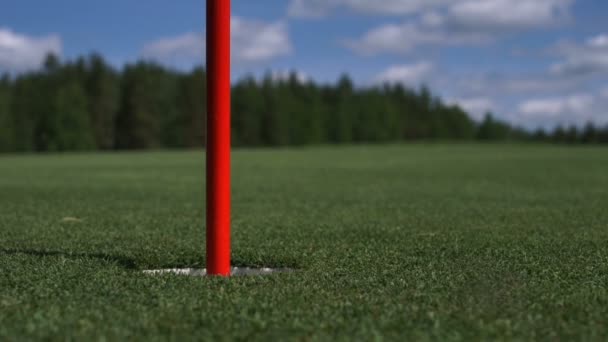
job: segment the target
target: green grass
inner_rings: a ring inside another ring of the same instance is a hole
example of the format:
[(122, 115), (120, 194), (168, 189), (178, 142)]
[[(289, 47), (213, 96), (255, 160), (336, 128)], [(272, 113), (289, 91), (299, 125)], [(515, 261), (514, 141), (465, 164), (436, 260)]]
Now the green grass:
[(142, 275), (141, 269), (172, 267), (204, 267), (204, 152), (174, 152), (0, 157), (0, 340), (103, 340), (130, 339), (145, 340), (235, 339), (268, 341), (273, 339), (326, 340), (374, 339), (457, 340), (604, 340), (608, 339), (608, 149), (537, 146), (410, 145), (405, 146), (317, 148), (296, 150), (242, 150), (234, 152), (233, 217), (233, 258), (236, 265), (295, 267), (298, 272), (264, 277), (221, 279)]

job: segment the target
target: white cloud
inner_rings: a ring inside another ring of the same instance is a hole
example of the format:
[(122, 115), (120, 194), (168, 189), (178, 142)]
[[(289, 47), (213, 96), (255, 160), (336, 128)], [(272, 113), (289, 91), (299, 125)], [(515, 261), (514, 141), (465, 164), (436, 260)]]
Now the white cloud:
[(554, 49), (558, 55), (565, 59), (551, 67), (551, 72), (556, 75), (573, 76), (580, 76), (597, 74), (602, 73), (608, 73), (608, 34), (601, 34), (594, 37), (589, 38), (585, 43), (581, 44), (566, 42), (562, 42)]
[[(286, 24), (282, 22), (267, 23), (260, 21), (248, 20), (234, 16), (231, 21), (232, 58), (235, 63), (262, 62), (290, 54), (292, 50), (292, 45)], [(182, 35), (161, 39), (146, 45), (142, 52), (143, 57), (164, 61), (183, 61), (204, 60), (206, 40), (204, 34), (192, 33), (187, 33)]]
[(546, 27), (560, 23), (569, 17), (569, 8), (574, 0), (469, 0), (456, 2), (446, 11), (445, 24), (450, 28), (470, 31), (485, 30), (510, 32), (533, 28)]
[(444, 31), (422, 27), (423, 26), (407, 22), (401, 25), (390, 24), (381, 26), (371, 30), (358, 39), (346, 41), (345, 45), (358, 53), (365, 55), (376, 55), (385, 53), (406, 54), (410, 52), (417, 46), (440, 45), (459, 45), (478, 44), (488, 42), (488, 36), (482, 33), (457, 33)]
[(40, 67), (49, 53), (52, 53), (60, 56), (62, 52), (62, 42), (60, 37), (56, 35), (50, 35), (42, 37), (33, 37), (17, 33), (9, 29), (4, 28), (0, 28), (0, 69), (7, 71), (18, 72), (30, 70)]
[(205, 53), (205, 38), (203, 35), (195, 33), (187, 33), (178, 36), (160, 39), (145, 46), (142, 53), (144, 57), (164, 60), (178, 58), (195, 58), (202, 59)]
[[(389, 4), (401, 3), (405, 5), (407, 3), (416, 8), (418, 12), (404, 20), (403, 24), (386, 24), (372, 29), (357, 39), (348, 41), (346, 45), (357, 52), (366, 55), (372, 55), (384, 53), (408, 53), (418, 46), (467, 45), (491, 42), (507, 34), (554, 26), (567, 21), (570, 16), (570, 7), (574, 0), (470, 0), (436, 1), (414, 6), (414, 2), (404, 1), (375, 1), (376, 9), (387, 9), (387, 13), (397, 14), (401, 12), (394, 8), (390, 11)], [(349, 6), (353, 9), (360, 8), (363, 3), (371, 6), (372, 1), (340, 1), (341, 6)], [(370, 8), (366, 13), (375, 13)]]
[(317, 18), (322, 17), (328, 14), (332, 9), (338, 5), (336, 0), (293, 0), (290, 4), (288, 10), (288, 14), (293, 17), (313, 18)]
[(237, 61), (255, 62), (267, 60), (290, 54), (292, 50), (292, 45), (289, 36), (287, 26), (284, 22), (266, 23), (258, 21), (253, 21), (245, 20), (237, 17), (232, 19), (232, 30), (233, 58)]
[(588, 79), (584, 78), (570, 77), (551, 73), (547, 70), (537, 72), (516, 73), (496, 72), (472, 72), (453, 74), (446, 73), (442, 74), (441, 82), (438, 86), (445, 88), (456, 89), (460, 97), (511, 97), (515, 96), (536, 97), (540, 98), (545, 97), (552, 97), (558, 94), (566, 94), (577, 92), (584, 88), (589, 89), (597, 88), (595, 87), (589, 88)]
[(489, 109), (499, 117), (508, 121), (531, 129), (538, 127), (553, 127), (557, 124), (569, 124), (582, 125), (589, 121), (602, 125), (608, 123), (608, 85), (603, 88), (593, 80), (554, 75), (547, 72), (531, 74), (494, 74), (484, 73), (473, 75), (443, 73), (436, 73), (431, 89), (441, 89), (450, 94), (446, 102), (459, 104), (477, 119), (482, 117), (486, 109)]
[(288, 10), (288, 15), (295, 17), (302, 17), (317, 18), (326, 16), (334, 11), (347, 10), (357, 13), (365, 14), (388, 15), (406, 15), (448, 4), (455, 0), (352, 0), (291, 0)]
[(551, 25), (569, 16), (569, 7), (575, 0), (381, 0), (291, 0), (288, 10), (288, 14), (293, 17), (314, 18), (324, 17), (335, 12), (347, 11), (364, 15), (406, 16), (433, 13), (440, 14), (441, 22), (456, 28), (470, 29), (479, 28), (507, 29), (537, 27)]
[(594, 97), (586, 94), (576, 94), (571, 96), (563, 97), (536, 99), (528, 100), (519, 105), (519, 112), (525, 116), (538, 117), (556, 117), (564, 114), (577, 116), (587, 114), (594, 104)]
[(601, 34), (599, 35), (588, 39), (587, 44), (593, 47), (601, 48), (602, 47), (608, 47), (608, 34)]
[(550, 76), (543, 73), (540, 73), (535, 75), (515, 76), (507, 79), (497, 87), (501, 91), (517, 94), (544, 93), (553, 93), (559, 91), (575, 89), (579, 84), (573, 80)]
[(529, 126), (536, 125), (550, 127), (557, 124), (568, 125), (576, 125), (581, 126), (588, 122), (593, 122), (598, 125), (604, 125), (608, 124), (608, 98), (603, 96), (599, 90), (599, 92), (572, 94), (567, 96), (544, 98), (530, 99), (521, 103), (512, 117), (513, 121), (521, 122)]
[(380, 83), (398, 83), (412, 85), (417, 85), (425, 80), (433, 70), (433, 64), (426, 62), (419, 62), (419, 63), (408, 65), (398, 65), (390, 67), (375, 77), (375, 82)]

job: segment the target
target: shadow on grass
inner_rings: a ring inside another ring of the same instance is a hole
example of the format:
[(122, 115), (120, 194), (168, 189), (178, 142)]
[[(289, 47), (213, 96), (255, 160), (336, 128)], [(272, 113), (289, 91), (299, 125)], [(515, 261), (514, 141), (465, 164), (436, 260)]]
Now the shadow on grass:
[[(0, 248), (0, 255), (14, 255), (21, 254), (39, 258), (52, 257), (63, 257), (69, 259), (94, 259), (110, 263), (114, 263), (128, 270), (138, 270), (141, 266), (133, 259), (128, 257), (103, 253), (91, 253), (52, 250), (20, 249), (12, 248)], [(259, 255), (240, 255), (232, 257), (232, 266), (244, 268), (278, 268), (299, 269), (301, 266), (297, 260), (290, 258), (263, 257)], [(182, 262), (176, 262), (169, 264), (154, 265), (158, 268), (205, 268), (204, 259), (202, 264), (199, 260), (190, 260)], [(155, 268), (151, 265), (144, 265), (148, 268)]]
[(12, 255), (19, 254), (43, 258), (46, 257), (63, 257), (69, 259), (95, 259), (104, 261), (110, 263), (114, 263), (126, 269), (138, 269), (135, 260), (127, 257), (111, 255), (102, 253), (84, 253), (78, 252), (56, 251), (25, 249), (10, 249), (0, 248), (0, 254)]
[(303, 267), (300, 259), (294, 256), (287, 256), (265, 255), (257, 253), (234, 253), (231, 258), (231, 263), (234, 267), (257, 268), (262, 268), (266, 267), (271, 268), (279, 268), (300, 269)]

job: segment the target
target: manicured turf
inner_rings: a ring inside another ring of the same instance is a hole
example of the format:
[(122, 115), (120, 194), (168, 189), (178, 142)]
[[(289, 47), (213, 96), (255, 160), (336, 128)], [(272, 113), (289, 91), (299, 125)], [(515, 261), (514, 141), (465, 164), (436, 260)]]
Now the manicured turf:
[(208, 338), (232, 338), (267, 341), (273, 338), (322, 339), (391, 339), (443, 340), (506, 339), (607, 340), (608, 332), (608, 149), (539, 146), (480, 146), (415, 145), (374, 147), (328, 147), (297, 150), (245, 150), (234, 152), (233, 229), (235, 265), (294, 267), (298, 272), (265, 277), (218, 279), (142, 275), (141, 269), (204, 266), (204, 157), (202, 151), (48, 156), (0, 156), (0, 340), (41, 339), (97, 339), (182, 340)]

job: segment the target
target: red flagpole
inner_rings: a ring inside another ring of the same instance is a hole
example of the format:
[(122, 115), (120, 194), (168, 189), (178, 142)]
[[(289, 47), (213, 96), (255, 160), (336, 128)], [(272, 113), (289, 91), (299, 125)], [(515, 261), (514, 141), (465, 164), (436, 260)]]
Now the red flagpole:
[(231, 146), (230, 118), (231, 114), (230, 61), (230, 34), (231, 0), (207, 0), (207, 43), (206, 52), (208, 80), (207, 93), (208, 106), (207, 111), (207, 143), (206, 147), (207, 189), (207, 224), (206, 241), (207, 275), (229, 276), (231, 271), (230, 258), (230, 218), (231, 164), (230, 160)]

